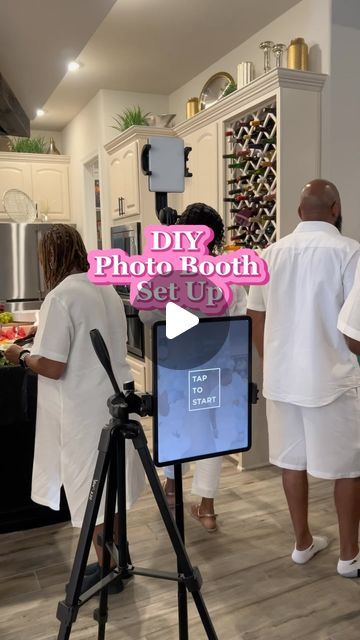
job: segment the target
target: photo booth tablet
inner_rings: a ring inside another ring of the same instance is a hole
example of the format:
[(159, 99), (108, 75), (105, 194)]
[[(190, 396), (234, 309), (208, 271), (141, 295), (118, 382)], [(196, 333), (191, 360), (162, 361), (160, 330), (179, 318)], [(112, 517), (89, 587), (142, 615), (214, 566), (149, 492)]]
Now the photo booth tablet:
[[(203, 318), (195, 327), (172, 340), (166, 339), (166, 322), (157, 322), (153, 328), (154, 419), (153, 426), (154, 462), (159, 466), (230, 454), (249, 450), (251, 446), (251, 400), (250, 393), (251, 371), (251, 320), (245, 316), (228, 318)], [(219, 331), (224, 336), (216, 353), (208, 347), (216, 341)]]

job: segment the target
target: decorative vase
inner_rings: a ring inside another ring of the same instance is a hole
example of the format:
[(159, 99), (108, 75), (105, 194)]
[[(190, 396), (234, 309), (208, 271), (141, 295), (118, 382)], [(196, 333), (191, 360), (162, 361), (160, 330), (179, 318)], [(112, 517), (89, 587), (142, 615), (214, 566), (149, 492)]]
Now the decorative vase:
[(188, 119), (194, 116), (195, 115), (199, 112), (199, 98), (197, 97), (192, 97), (187, 101), (186, 106), (186, 118)]
[(263, 50), (264, 54), (264, 72), (266, 73), (270, 71), (271, 69), (271, 62), (270, 53), (274, 45), (274, 42), (270, 41), (265, 41), (260, 43), (259, 47)]
[(247, 62), (241, 62), (237, 67), (237, 88), (241, 88), (251, 82), (254, 78), (254, 66), (252, 62), (245, 61)]
[(272, 50), (275, 57), (276, 63), (276, 67), (279, 68), (283, 66), (282, 62), (283, 60), (283, 55), (284, 53), (287, 49), (287, 45), (279, 43), (273, 46)]
[(305, 43), (304, 38), (297, 38), (292, 40), (288, 48), (288, 68), (297, 70), (301, 70), (305, 71), (308, 70), (308, 45)]
[(49, 148), (47, 153), (50, 154), (60, 155), (60, 151), (57, 148), (53, 137), (50, 137)]

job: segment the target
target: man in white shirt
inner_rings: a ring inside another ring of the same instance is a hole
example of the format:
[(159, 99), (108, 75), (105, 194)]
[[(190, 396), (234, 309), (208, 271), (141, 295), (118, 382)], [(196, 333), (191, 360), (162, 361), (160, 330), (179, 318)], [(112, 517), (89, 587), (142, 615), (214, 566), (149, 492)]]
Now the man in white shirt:
[(360, 356), (360, 260), (359, 262), (355, 278), (354, 285), (340, 313), (338, 321), (338, 328), (344, 335), (350, 350), (358, 356)]
[(269, 433), (270, 461), (283, 469), (283, 484), (297, 541), (291, 559), (302, 565), (327, 546), (326, 538), (311, 535), (308, 523), (308, 485), (307, 472), (316, 477), (335, 480), (335, 499), (339, 522), (340, 544), (339, 574), (348, 577), (360, 577), (360, 559), (358, 542), (360, 509), (360, 370), (355, 356), (349, 351), (343, 335), (336, 329), (340, 310), (353, 285), (355, 270), (360, 257), (360, 245), (356, 241), (342, 236), (339, 232), (341, 225), (341, 206), (339, 193), (334, 185), (323, 180), (315, 180), (305, 186), (302, 192), (299, 214), (302, 221), (293, 232), (265, 250), (262, 256), (268, 263), (270, 280), (266, 286), (251, 287), (248, 303), (248, 313), (252, 317), (254, 340), (260, 355), (264, 357), (264, 395), (267, 401), (267, 414)]

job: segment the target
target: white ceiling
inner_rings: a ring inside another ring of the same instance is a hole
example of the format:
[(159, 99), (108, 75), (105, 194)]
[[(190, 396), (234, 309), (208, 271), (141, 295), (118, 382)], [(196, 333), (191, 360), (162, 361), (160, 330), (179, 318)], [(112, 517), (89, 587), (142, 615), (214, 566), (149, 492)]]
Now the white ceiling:
[(116, 0), (0, 0), (0, 72), (5, 78), (31, 120), (34, 116), (37, 108), (43, 105), (65, 75), (68, 61), (76, 58)]
[[(38, 106), (45, 106), (46, 115), (34, 123), (40, 129), (62, 129), (100, 89), (108, 89), (161, 94), (168, 94), (184, 84), (298, 2), (299, 0), (154, 0), (116, 0), (75, 0), (1, 0), (0, 53), (0, 69), (28, 113)], [(78, 73), (64, 75), (65, 61), (74, 56), (82, 66)], [(4, 6), (8, 23), (5, 28), (3, 17)]]

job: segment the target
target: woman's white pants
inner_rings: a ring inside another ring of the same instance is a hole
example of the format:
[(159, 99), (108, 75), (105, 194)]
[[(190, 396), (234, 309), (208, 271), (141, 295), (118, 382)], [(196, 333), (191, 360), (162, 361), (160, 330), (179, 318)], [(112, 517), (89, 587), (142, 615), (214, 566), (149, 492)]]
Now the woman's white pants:
[[(202, 460), (198, 460), (194, 463), (195, 467), (191, 493), (198, 496), (206, 498), (214, 498), (218, 491), (219, 486), (222, 461), (222, 457), (215, 457)], [(165, 478), (174, 479), (174, 466), (165, 466), (164, 470)], [(184, 463), (182, 466), (183, 476), (187, 473), (190, 467), (189, 463)]]

